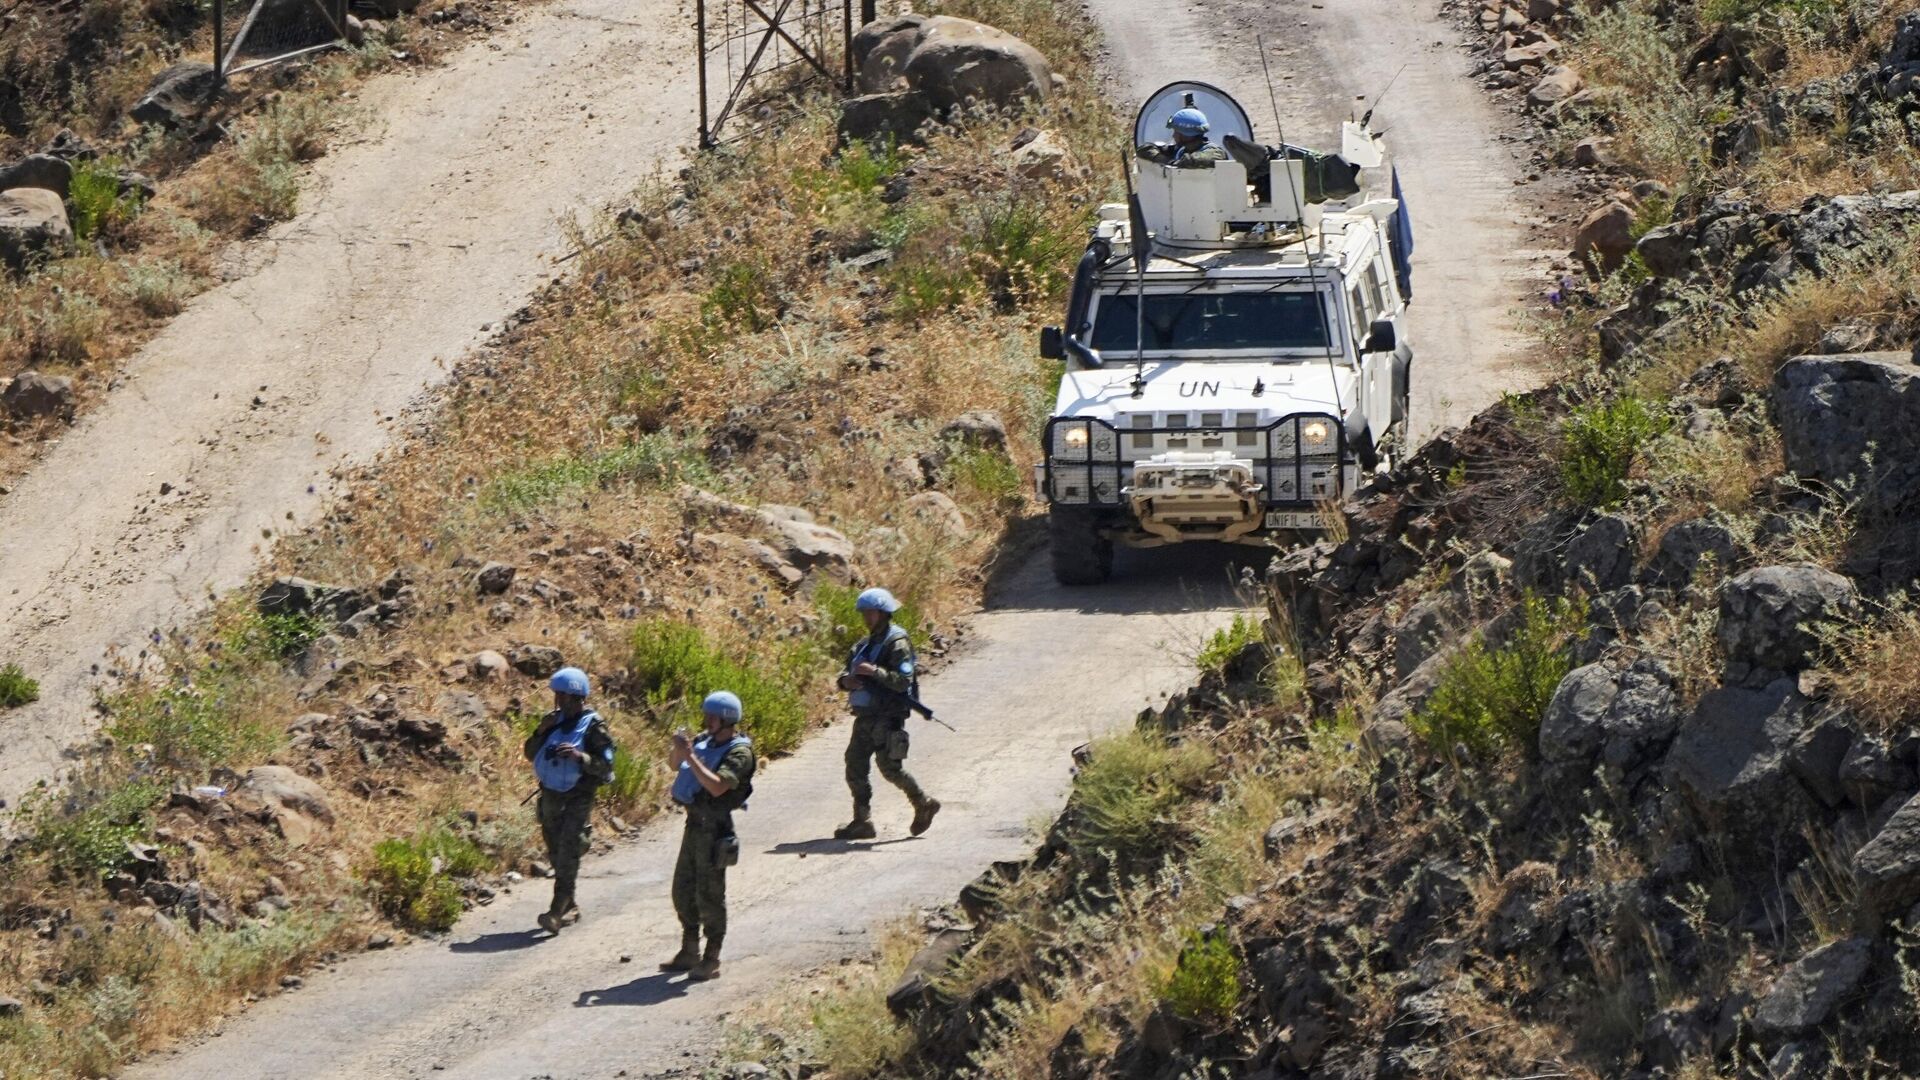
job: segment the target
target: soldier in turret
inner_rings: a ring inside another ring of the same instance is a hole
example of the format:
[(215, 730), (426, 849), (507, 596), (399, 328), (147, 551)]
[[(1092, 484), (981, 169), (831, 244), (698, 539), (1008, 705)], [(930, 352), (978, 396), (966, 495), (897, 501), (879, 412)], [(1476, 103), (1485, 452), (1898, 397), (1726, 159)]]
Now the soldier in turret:
[(1174, 135), (1172, 143), (1150, 143), (1138, 148), (1137, 153), (1142, 159), (1177, 168), (1209, 168), (1228, 157), (1226, 152), (1207, 138), (1210, 125), (1206, 115), (1198, 108), (1187, 106), (1175, 112), (1167, 122)]

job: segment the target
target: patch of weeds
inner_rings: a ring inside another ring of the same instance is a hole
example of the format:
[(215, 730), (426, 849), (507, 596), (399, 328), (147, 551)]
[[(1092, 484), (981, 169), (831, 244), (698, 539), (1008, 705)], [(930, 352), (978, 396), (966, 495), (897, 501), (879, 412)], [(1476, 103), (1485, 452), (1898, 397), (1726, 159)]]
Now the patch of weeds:
[(671, 619), (657, 618), (643, 621), (632, 631), (632, 668), (645, 701), (663, 725), (702, 728), (700, 703), (710, 691), (729, 689), (742, 699), (743, 726), (761, 753), (772, 754), (796, 746), (807, 719), (802, 691), (810, 658), (802, 649), (784, 653), (769, 661), (735, 658), (697, 626)]
[(1174, 967), (1160, 988), (1161, 997), (1181, 1018), (1218, 1024), (1232, 1018), (1244, 989), (1240, 956), (1224, 933), (1191, 933)]
[(140, 312), (151, 317), (162, 317), (175, 314), (184, 308), (186, 301), (197, 289), (197, 283), (192, 275), (172, 261), (138, 262), (128, 264), (118, 287), (120, 293)]
[(634, 756), (622, 745), (616, 745), (612, 777), (602, 788), (600, 794), (603, 804), (615, 812), (630, 813), (650, 800), (655, 793), (655, 775), (647, 762)]
[(29, 677), (18, 664), (8, 664), (0, 667), (0, 708), (12, 708), (35, 702), (39, 697), (39, 685), (37, 681)]
[(1006, 454), (979, 448), (963, 448), (950, 457), (945, 468), (951, 485), (988, 503), (1010, 508), (1024, 500), (1026, 479), (1020, 467)]
[(1625, 482), (1641, 450), (1667, 430), (1671, 422), (1665, 414), (1639, 397), (1622, 396), (1584, 405), (1574, 410), (1564, 422), (1558, 453), (1558, 467), (1563, 493), (1572, 504), (1599, 510), (1616, 504), (1625, 496)]
[(522, 468), (494, 478), (481, 494), (480, 503), (486, 510), (521, 511), (549, 504), (562, 495), (584, 489), (605, 488), (620, 483), (642, 486), (659, 486), (680, 483), (702, 484), (711, 475), (705, 460), (690, 441), (670, 433), (660, 432), (642, 435), (615, 449), (574, 455)]
[(1095, 742), (1088, 761), (1075, 778), (1070, 803), (1078, 812), (1074, 827), (1076, 847), (1087, 851), (1104, 850), (1123, 857), (1151, 853), (1168, 837), (1171, 813), (1203, 779), (1214, 760), (1208, 748), (1192, 743), (1173, 745), (1156, 734), (1136, 731), (1106, 737)]
[(1558, 684), (1572, 668), (1571, 650), (1585, 624), (1587, 607), (1584, 601), (1550, 600), (1530, 594), (1523, 598), (1520, 623), (1506, 643), (1495, 649), (1477, 634), (1445, 665), (1436, 688), (1409, 723), (1414, 733), (1444, 753), (1461, 744), (1477, 755), (1534, 745), (1541, 717)]
[(118, 870), (130, 861), (127, 845), (146, 836), (151, 824), (148, 813), (164, 794), (162, 786), (149, 781), (136, 781), (69, 796), (65, 802), (58, 802), (43, 788), (24, 799), (17, 816), (34, 850), (47, 856), (55, 867), (70, 874), (98, 876)]
[(313, 642), (324, 635), (329, 628), (327, 621), (309, 612), (256, 614), (228, 633), (227, 646), (240, 655), (275, 661), (283, 661), (298, 656)]
[(391, 838), (375, 845), (370, 876), (383, 911), (409, 925), (432, 930), (450, 929), (464, 908), (457, 878), (473, 876), (491, 867), (494, 861), (471, 839), (442, 826), (410, 838)]
[(772, 283), (763, 268), (747, 263), (734, 263), (721, 270), (703, 298), (700, 307), (702, 324), (711, 330), (722, 332), (729, 336), (762, 331), (774, 325), (779, 316), (780, 305)]
[(1202, 672), (1217, 674), (1224, 672), (1227, 667), (1247, 646), (1264, 642), (1264, 634), (1259, 619), (1245, 614), (1236, 614), (1231, 624), (1216, 631), (1207, 639), (1196, 658), (1196, 664)]
[(84, 242), (102, 235), (108, 235), (133, 220), (140, 210), (141, 201), (137, 193), (121, 194), (120, 183), (114, 160), (103, 158), (95, 161), (81, 160), (74, 163), (68, 189), (68, 202), (72, 210), (71, 223), (76, 238)]
[(247, 764), (249, 760), (263, 757), (277, 742), (280, 735), (244, 706), (249, 691), (258, 689), (255, 673), (235, 668), (207, 670), (163, 688), (138, 687), (107, 699), (111, 719), (107, 730), (119, 747), (149, 748), (153, 761), (164, 768), (189, 769), (207, 766)]
[(1066, 281), (1066, 270), (1081, 245), (1076, 221), (1072, 229), (1050, 218), (1041, 208), (1023, 200), (1010, 200), (987, 208), (981, 215), (979, 233), (970, 246), (982, 262), (981, 281), (996, 304), (1004, 310), (1058, 292)]
[(965, 305), (972, 300), (978, 287), (975, 278), (965, 270), (939, 265), (910, 264), (896, 266), (888, 275), (893, 295), (893, 309), (896, 317), (909, 322)]

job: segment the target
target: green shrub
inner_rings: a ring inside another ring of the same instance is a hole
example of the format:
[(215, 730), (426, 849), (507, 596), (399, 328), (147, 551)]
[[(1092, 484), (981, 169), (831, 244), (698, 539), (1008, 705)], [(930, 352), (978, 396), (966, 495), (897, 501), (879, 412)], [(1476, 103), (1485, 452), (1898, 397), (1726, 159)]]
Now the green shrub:
[(480, 497), (481, 506), (494, 510), (525, 510), (549, 504), (561, 496), (586, 489), (607, 487), (619, 482), (652, 487), (680, 482), (703, 483), (710, 475), (704, 458), (688, 440), (665, 432), (642, 435), (615, 449), (569, 456), (506, 473), (490, 481)]
[(979, 275), (991, 298), (1006, 311), (1026, 301), (1054, 295), (1065, 283), (1067, 270), (1083, 244), (1081, 222), (1057, 222), (1028, 200), (1012, 200), (987, 206), (981, 213), (978, 232), (970, 246), (982, 264)]
[(196, 281), (191, 273), (172, 261), (134, 262), (126, 265), (124, 277), (118, 288), (119, 292), (144, 314), (155, 318), (179, 313), (196, 288)]
[(971, 493), (983, 501), (1004, 507), (1013, 507), (1024, 499), (1027, 479), (1020, 467), (1005, 453), (978, 448), (962, 448), (950, 457), (945, 467), (950, 484), (962, 491)]
[(1239, 955), (1224, 933), (1191, 933), (1174, 968), (1160, 989), (1162, 999), (1180, 1016), (1190, 1020), (1217, 1023), (1230, 1019), (1238, 1005), (1243, 991), (1242, 964)]
[(181, 769), (223, 765), (237, 766), (265, 756), (276, 744), (281, 734), (244, 705), (248, 692), (254, 689), (255, 674), (238, 667), (200, 672), (193, 680), (157, 689), (140, 688), (109, 698), (109, 733), (123, 748), (150, 744), (155, 762), (163, 767)]
[(28, 797), (20, 807), (19, 818), (34, 850), (47, 855), (55, 866), (69, 873), (99, 875), (118, 870), (130, 861), (127, 845), (146, 836), (151, 824), (148, 813), (164, 794), (162, 786), (151, 782), (137, 781), (95, 791), (68, 795), (64, 803), (56, 803), (44, 789)]
[(1248, 646), (1264, 641), (1264, 633), (1259, 618), (1237, 613), (1231, 624), (1214, 632), (1206, 641), (1196, 659), (1197, 665), (1202, 672), (1220, 674)]
[(624, 745), (616, 745), (612, 778), (601, 788), (601, 799), (612, 811), (629, 813), (646, 802), (654, 793), (654, 773), (645, 761), (634, 757)]
[(646, 702), (662, 725), (703, 728), (700, 703), (708, 693), (724, 688), (740, 696), (744, 719), (742, 727), (762, 754), (778, 753), (797, 744), (807, 721), (803, 690), (811, 657), (799, 649), (781, 654), (771, 662), (735, 659), (693, 624), (658, 617), (641, 622), (632, 633), (632, 667)]
[(1564, 421), (1559, 449), (1559, 475), (1565, 497), (1575, 505), (1597, 509), (1616, 505), (1625, 495), (1625, 482), (1640, 451), (1669, 428), (1669, 417), (1638, 397), (1622, 396), (1581, 406)]
[(326, 620), (310, 612), (259, 614), (249, 618), (228, 635), (227, 646), (241, 656), (273, 661), (285, 660), (299, 655), (313, 642), (325, 634), (329, 628)]
[(1565, 599), (1550, 601), (1530, 594), (1523, 599), (1520, 624), (1502, 648), (1490, 648), (1477, 634), (1445, 665), (1436, 688), (1410, 722), (1413, 732), (1444, 753), (1461, 743), (1474, 753), (1492, 753), (1515, 747), (1530, 747), (1535, 744), (1541, 716), (1559, 683), (1572, 668), (1571, 652), (1586, 622), (1586, 604)]
[(463, 910), (461, 890), (455, 879), (477, 874), (493, 866), (493, 859), (468, 837), (442, 826), (410, 838), (392, 838), (376, 844), (371, 878), (383, 911), (409, 925), (435, 930), (450, 929)]
[(72, 209), (71, 222), (75, 237), (84, 242), (131, 221), (139, 212), (140, 200), (137, 194), (122, 195), (115, 165), (111, 158), (94, 161), (81, 160), (74, 162), (68, 192), (68, 201)]
[(39, 699), (39, 685), (37, 681), (27, 676), (22, 668), (15, 664), (0, 665), (0, 708), (11, 708), (31, 703)]
[(1171, 745), (1158, 734), (1131, 731), (1096, 740), (1088, 761), (1075, 777), (1070, 804), (1079, 811), (1075, 822), (1076, 846), (1085, 850), (1106, 850), (1124, 858), (1156, 851), (1167, 835), (1172, 811), (1204, 778), (1213, 760), (1208, 750), (1197, 744)]
[(772, 327), (777, 320), (780, 306), (772, 284), (763, 268), (747, 263), (734, 263), (722, 269), (701, 302), (701, 322), (710, 329), (731, 334), (758, 332)]

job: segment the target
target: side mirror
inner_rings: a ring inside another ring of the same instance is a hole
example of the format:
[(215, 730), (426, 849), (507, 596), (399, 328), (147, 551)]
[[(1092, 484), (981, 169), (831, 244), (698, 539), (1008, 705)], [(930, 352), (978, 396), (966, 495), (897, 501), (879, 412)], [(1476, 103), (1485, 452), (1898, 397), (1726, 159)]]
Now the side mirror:
[(1394, 324), (1389, 319), (1378, 319), (1371, 323), (1368, 335), (1362, 349), (1364, 353), (1389, 352), (1394, 351), (1398, 345)]
[(1049, 326), (1040, 329), (1039, 351), (1042, 359), (1055, 360), (1064, 359), (1066, 354), (1063, 329), (1059, 327)]

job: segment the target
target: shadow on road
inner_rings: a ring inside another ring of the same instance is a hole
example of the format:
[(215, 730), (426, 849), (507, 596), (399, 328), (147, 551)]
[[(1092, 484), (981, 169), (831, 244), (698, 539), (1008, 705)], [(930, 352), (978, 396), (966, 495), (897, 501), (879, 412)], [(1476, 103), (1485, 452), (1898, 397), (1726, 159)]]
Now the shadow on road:
[(486, 954), (513, 951), (534, 946), (552, 937), (543, 930), (530, 929), (519, 931), (486, 934), (467, 941), (451, 943), (449, 951), (456, 953)]
[(765, 850), (764, 854), (794, 854), (803, 857), (813, 854), (838, 854), (865, 851), (885, 845), (916, 842), (921, 838), (908, 836), (879, 841), (860, 841), (844, 840), (830, 837), (799, 841), (783, 842)]
[(685, 996), (688, 991), (688, 979), (674, 973), (662, 972), (640, 977), (628, 983), (599, 990), (583, 991), (575, 1001), (575, 1007), (620, 1006), (646, 1006)]
[(995, 566), (987, 586), (985, 610), (1070, 610), (1091, 614), (1174, 614), (1225, 607), (1247, 607), (1258, 603), (1255, 587), (1276, 551), (1269, 548), (1224, 544), (1189, 544), (1149, 549), (1116, 550), (1112, 578), (1099, 586), (1063, 587), (1052, 579), (1047, 550), (1043, 544), (1022, 561)]

